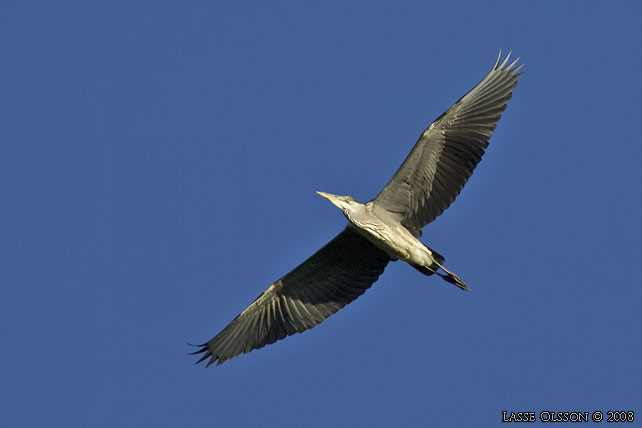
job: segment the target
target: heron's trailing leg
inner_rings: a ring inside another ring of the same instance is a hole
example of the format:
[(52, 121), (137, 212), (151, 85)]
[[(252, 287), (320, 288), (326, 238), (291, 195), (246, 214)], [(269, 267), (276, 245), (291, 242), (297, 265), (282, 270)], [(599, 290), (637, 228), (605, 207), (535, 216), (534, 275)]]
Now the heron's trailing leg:
[(446, 274), (441, 273), (436, 271), (435, 273), (443, 279), (448, 282), (466, 291), (471, 291), (467, 286), (457, 275), (452, 272), (448, 270), (443, 266), (437, 262), (435, 262)]
[(436, 274), (443, 278), (446, 281), (458, 287), (463, 290), (467, 291), (471, 291), (470, 290), (467, 286), (458, 276), (453, 273), (445, 274), (439, 273), (441, 272), (436, 272)]

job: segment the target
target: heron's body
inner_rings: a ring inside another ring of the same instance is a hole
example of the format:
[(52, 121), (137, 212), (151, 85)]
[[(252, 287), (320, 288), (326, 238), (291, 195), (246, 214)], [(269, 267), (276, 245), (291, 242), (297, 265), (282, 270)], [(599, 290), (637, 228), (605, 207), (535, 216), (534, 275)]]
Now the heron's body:
[(445, 258), (419, 241), (424, 226), (434, 220), (454, 201), (483, 155), (491, 135), (517, 84), (519, 67), (515, 67), (517, 60), (507, 66), (508, 55), (500, 65), (499, 59), (485, 78), (430, 125), (421, 135), (405, 161), (375, 199), (363, 205), (350, 197), (318, 192), (342, 210), (348, 221), (348, 226), (320, 250), (269, 287), (247, 308), (216, 336), (202, 346), (197, 352), (204, 354), (198, 362), (209, 358), (207, 365), (222, 362), (313, 327), (359, 296), (376, 281), (390, 261), (401, 259), (426, 275), (435, 274), (464, 290), (468, 290), (466, 284), (443, 266)]
[[(372, 201), (366, 204), (361, 204), (355, 201), (356, 207), (350, 210), (351, 207), (346, 209), (345, 215), (351, 226), (360, 234), (370, 241), (378, 248), (386, 252), (393, 261), (399, 259), (411, 263), (428, 266), (432, 263), (431, 253), (425, 246), (404, 227), (400, 223), (379, 217), (386, 213), (377, 213)], [(323, 193), (324, 198), (329, 194)]]
[(375, 216), (368, 218), (371, 223), (357, 223), (350, 221), (350, 226), (376, 246), (378, 248), (386, 252), (393, 262), (399, 259), (412, 264), (429, 268), (435, 265), (435, 260), (432, 256), (432, 251), (416, 238), (404, 227), (400, 224), (392, 225), (381, 221)]
[[(453, 273), (445, 269), (442, 265), (444, 258), (425, 245), (391, 214), (384, 209), (380, 209), (373, 200), (363, 205), (349, 196), (342, 197), (322, 192), (316, 192), (343, 210), (344, 214), (349, 222), (348, 227), (352, 228), (378, 248), (386, 253), (391, 261), (402, 260), (408, 263), (426, 275), (436, 273), (448, 281), (463, 289), (468, 290), (467, 286)], [(445, 274), (438, 272), (441, 267)]]

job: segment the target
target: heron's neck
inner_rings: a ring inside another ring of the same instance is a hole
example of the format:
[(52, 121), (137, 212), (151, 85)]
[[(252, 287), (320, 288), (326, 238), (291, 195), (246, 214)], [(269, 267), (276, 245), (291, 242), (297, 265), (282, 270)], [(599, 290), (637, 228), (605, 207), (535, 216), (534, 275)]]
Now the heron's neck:
[(367, 223), (368, 213), (365, 205), (363, 204), (353, 205), (349, 210), (344, 210), (344, 214), (349, 221), (359, 227), (364, 228)]

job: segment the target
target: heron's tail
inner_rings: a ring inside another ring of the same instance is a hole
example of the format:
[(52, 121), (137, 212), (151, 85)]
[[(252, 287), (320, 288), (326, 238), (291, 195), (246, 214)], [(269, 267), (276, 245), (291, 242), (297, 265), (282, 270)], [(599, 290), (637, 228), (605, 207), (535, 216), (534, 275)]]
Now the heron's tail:
[(435, 264), (435, 269), (433, 270), (430, 268), (419, 265), (413, 263), (409, 263), (409, 264), (423, 274), (429, 276), (434, 274), (438, 268), (437, 264), (436, 266)]
[[(466, 284), (454, 273), (446, 269), (443, 265), (445, 258), (441, 255), (435, 251), (429, 248), (435, 261), (429, 266), (423, 266), (411, 263), (408, 263), (419, 271), (425, 275), (429, 276), (436, 273), (439, 276), (446, 281), (458, 287), (463, 290), (470, 291)], [(439, 269), (443, 270), (446, 274), (437, 271)]]
[(437, 252), (429, 247), (426, 246), (431, 253), (436, 262), (427, 267), (411, 263), (408, 263), (423, 274), (429, 276), (435, 273), (441, 266), (444, 263), (445, 259), (442, 255)]
[(444, 263), (445, 259), (446, 258), (431, 248), (426, 246), (430, 251), (431, 251), (432, 255), (437, 262), (440, 265)]

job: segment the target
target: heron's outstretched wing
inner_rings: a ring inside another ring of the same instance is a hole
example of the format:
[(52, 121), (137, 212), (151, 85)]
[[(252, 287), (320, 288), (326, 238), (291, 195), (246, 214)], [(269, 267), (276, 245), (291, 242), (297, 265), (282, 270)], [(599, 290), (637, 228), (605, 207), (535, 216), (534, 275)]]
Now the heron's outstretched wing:
[(500, 65), (501, 52), (496, 63), (488, 75), (425, 130), (402, 165), (375, 200), (375, 205), (393, 213), (405, 227), (419, 235), (423, 227), (438, 216), (454, 201), (483, 155), (491, 135), (504, 110), (521, 73), (517, 74), (521, 66), (514, 68), (519, 58), (506, 67), (510, 53)]
[(346, 227), (342, 232), (307, 260), (273, 284), (216, 336), (207, 343), (201, 344), (202, 348), (194, 353), (205, 353), (197, 363), (209, 358), (207, 366), (217, 361), (218, 365), (243, 353), (247, 353), (298, 332), (302, 332), (315, 326), (365, 292), (378, 278), (384, 270), (389, 261), (389, 256), (360, 235), (350, 227)]

